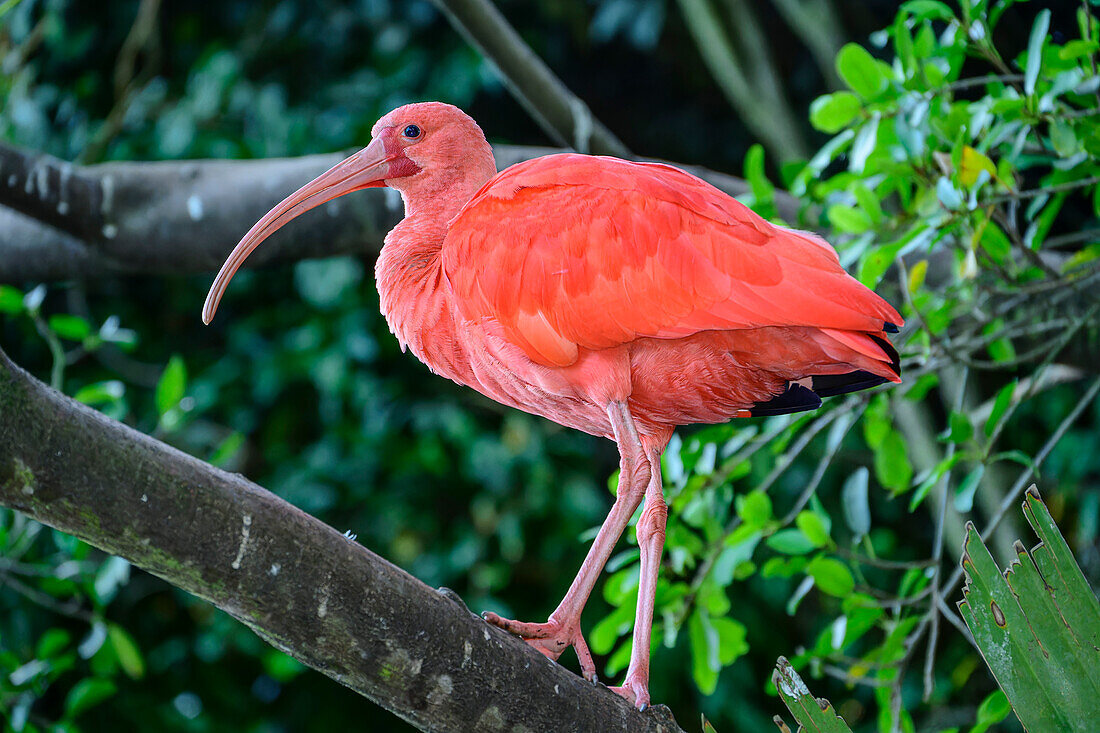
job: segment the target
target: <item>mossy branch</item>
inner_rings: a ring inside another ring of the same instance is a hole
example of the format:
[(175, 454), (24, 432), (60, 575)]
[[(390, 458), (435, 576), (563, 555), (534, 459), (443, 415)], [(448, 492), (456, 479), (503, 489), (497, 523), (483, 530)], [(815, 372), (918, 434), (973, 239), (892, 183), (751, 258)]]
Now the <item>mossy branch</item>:
[(228, 612), (277, 648), (388, 709), (419, 728), (432, 731), (505, 730), (681, 731), (662, 705), (642, 713), (603, 686), (593, 686), (510, 635), (485, 623), (458, 602), (432, 589), (320, 521), (238, 475), (226, 473), (140, 433), (58, 393), (21, 370), (0, 349), (0, 503), (119, 556)]

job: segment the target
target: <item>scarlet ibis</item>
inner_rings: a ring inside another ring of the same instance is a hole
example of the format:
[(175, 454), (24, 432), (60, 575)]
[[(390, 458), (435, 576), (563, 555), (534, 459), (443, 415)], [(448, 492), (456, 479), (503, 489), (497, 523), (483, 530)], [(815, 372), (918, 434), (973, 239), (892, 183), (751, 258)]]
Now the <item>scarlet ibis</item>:
[(545, 623), (523, 623), (487, 613), (486, 621), (517, 634), (553, 660), (572, 645), (585, 678), (595, 681), (595, 666), (581, 631), (581, 612), (612, 550), (644, 497), (645, 505), (635, 528), (640, 551), (640, 579), (631, 658), (623, 686), (614, 689), (641, 709), (648, 705), (649, 655), (655, 591), (668, 513), (662, 493), (660, 457), (676, 426), (816, 409), (824, 397), (900, 381), (899, 357), (886, 336), (903, 322), (894, 308), (845, 272), (833, 247), (815, 235), (771, 224), (725, 193), (673, 166), (575, 154), (548, 155), (497, 171), (491, 149), (475, 120), (451, 105), (431, 102), (398, 107), (375, 123), (370, 144), (288, 196), (250, 229), (221, 267), (204, 305), (203, 321), (209, 323), (233, 274), (263, 240), (297, 215), (339, 196), (368, 187), (389, 186), (401, 192), (406, 217), (387, 235), (375, 268), (382, 312), (396, 338), (433, 371), (505, 404), (616, 442), (621, 466), (617, 496), (566, 596)]

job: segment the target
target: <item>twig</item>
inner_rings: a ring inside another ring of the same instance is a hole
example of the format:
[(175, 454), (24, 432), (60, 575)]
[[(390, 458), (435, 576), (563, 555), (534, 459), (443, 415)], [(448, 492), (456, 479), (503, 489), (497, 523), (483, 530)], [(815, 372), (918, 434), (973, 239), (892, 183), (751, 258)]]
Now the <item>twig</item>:
[[(1019, 498), (1028, 485), (1033, 475), (1073, 423), (1088, 406), (1100, 391), (1100, 377), (1097, 377), (1091, 384), (1077, 404), (1062, 421), (1034, 458), (1031, 464), (1024, 469), (1012, 487), (1006, 494), (998, 510), (990, 519), (980, 534), (981, 539), (987, 538), (996, 528), (1005, 514)], [(944, 586), (944, 595), (951, 593), (957, 585), (963, 574), (963, 569), (959, 565)]]
[[(98, 161), (111, 141), (122, 128), (127, 111), (135, 95), (154, 78), (160, 60), (159, 47), (155, 33), (161, 0), (142, 0), (130, 30), (123, 43), (117, 58), (114, 73), (115, 103), (93, 138), (81, 152), (77, 160), (82, 163)], [(150, 58), (139, 72), (134, 73), (138, 54), (147, 47), (151, 49)]]
[[(944, 525), (947, 512), (951, 469), (947, 469), (941, 480), (941, 491), (939, 508), (935, 518), (935, 526), (933, 544), (933, 576), (930, 587), (933, 600), (929, 613), (932, 616), (924, 668), (924, 684), (923, 698), (926, 703), (931, 697), (934, 686), (933, 676), (936, 645), (939, 637), (939, 616), (940, 590), (939, 586), (942, 575), (941, 561), (943, 554)], [(961, 411), (964, 401), (969, 374), (968, 368), (963, 367), (953, 410)], [(945, 460), (951, 461), (957, 448), (955, 443), (951, 443), (947, 448)]]
[(774, 4), (793, 31), (799, 36), (809, 49), (828, 87), (835, 89), (840, 88), (841, 84), (835, 65), (836, 56), (846, 36), (842, 28), (831, 0), (772, 0)]
[(846, 423), (843, 427), (843, 435), (821, 457), (809, 482), (794, 503), (791, 509), (781, 520), (781, 524), (785, 526), (794, 521), (816, 491), (826, 471), (839, 449), (843, 438), (859, 420), (867, 407), (866, 401), (852, 412), (842, 407), (837, 410)]
[(68, 603), (61, 603), (51, 596), (25, 584), (4, 572), (0, 572), (0, 583), (6, 585), (35, 604), (60, 615), (92, 623), (96, 620), (93, 614), (82, 608), (80, 603), (74, 600)]
[(780, 118), (774, 117), (767, 106), (760, 104), (761, 91), (750, 82), (743, 65), (708, 0), (679, 0), (681, 11), (703, 60), (722, 93), (754, 134), (759, 137), (772, 154), (781, 160), (799, 156), (804, 145), (798, 132)]
[[(557, 145), (572, 146), (579, 151), (629, 158), (633, 157), (628, 148), (609, 130), (592, 116), (586, 105), (567, 88), (564, 84), (530, 48), (489, 0), (432, 0), (455, 28), (498, 69), (505, 86)], [(586, 139), (577, 132), (590, 131)]]
[(930, 559), (911, 561), (901, 561), (887, 560), (868, 556), (853, 552), (842, 547), (838, 547), (835, 552), (839, 555), (857, 563), (883, 569), (900, 570), (910, 570), (916, 568), (930, 567), (935, 561)]
[(1100, 183), (1100, 176), (1094, 176), (1063, 183), (996, 196), (989, 198), (981, 203), (986, 204), (1000, 204), (1015, 200), (1025, 199), (1087, 187), (1095, 184)]
[(955, 611), (949, 607), (942, 594), (937, 594), (935, 601), (939, 613), (955, 627), (971, 646), (978, 650), (972, 634), (969, 629), (959, 617)]
[(828, 675), (851, 685), (859, 685), (871, 687), (887, 687), (892, 684), (892, 680), (885, 680), (863, 676), (854, 676), (849, 672), (833, 665), (826, 664), (822, 666), (822, 671)]

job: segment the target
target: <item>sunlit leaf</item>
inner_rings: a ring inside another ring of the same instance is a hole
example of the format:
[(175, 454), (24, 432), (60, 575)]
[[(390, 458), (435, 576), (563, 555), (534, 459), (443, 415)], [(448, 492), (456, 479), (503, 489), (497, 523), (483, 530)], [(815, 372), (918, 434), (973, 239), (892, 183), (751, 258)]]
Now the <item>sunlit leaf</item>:
[(0, 284), (0, 313), (14, 314), (19, 313), (23, 310), (24, 294), (19, 290), (13, 286)]
[(806, 536), (801, 530), (792, 528), (780, 530), (767, 538), (766, 543), (769, 547), (783, 554), (805, 554), (814, 550), (818, 546)]
[(819, 515), (812, 511), (804, 510), (797, 515), (796, 520), (796, 525), (806, 538), (816, 547), (822, 547), (828, 544), (830, 540), (828, 530)]
[(854, 534), (853, 542), (857, 542), (870, 531), (871, 523), (868, 486), (869, 480), (869, 472), (867, 468), (861, 466), (851, 473), (845, 481), (842, 490), (842, 505), (845, 521)]
[(955, 508), (960, 512), (965, 513), (971, 511), (973, 506), (974, 496), (984, 474), (985, 465), (980, 463), (968, 473), (960, 483), (956, 491), (954, 500)]
[(111, 680), (93, 677), (80, 679), (71, 689), (65, 699), (64, 707), (66, 716), (74, 718), (110, 697), (114, 695), (117, 689), (115, 684)]
[(807, 574), (813, 577), (815, 583), (822, 592), (841, 598), (845, 597), (854, 590), (855, 580), (847, 566), (833, 558), (818, 556), (813, 559), (806, 568)]
[(850, 43), (843, 46), (836, 58), (836, 67), (840, 76), (851, 89), (865, 99), (872, 99), (885, 89), (887, 85), (887, 79), (876, 61), (867, 50), (858, 44)]
[(1049, 9), (1043, 9), (1037, 15), (1032, 27), (1029, 37), (1027, 59), (1025, 70), (1024, 89), (1026, 94), (1031, 95), (1035, 93), (1035, 87), (1042, 65), (1042, 52), (1049, 28), (1051, 13)]
[(182, 358), (177, 355), (170, 358), (156, 386), (155, 393), (155, 404), (159, 415), (163, 417), (169, 410), (178, 405), (185, 393), (187, 378), (186, 368)]
[(850, 92), (841, 91), (824, 95), (815, 99), (810, 108), (810, 122), (817, 129), (830, 134), (838, 132), (845, 127), (858, 116), (862, 107), (862, 103), (856, 95)]
[(120, 665), (125, 674), (132, 679), (141, 679), (145, 672), (145, 664), (141, 652), (132, 636), (124, 629), (116, 624), (110, 624), (108, 630), (108, 638), (113, 648)]
[(1000, 389), (995, 398), (989, 416), (985, 423), (984, 430), (985, 436), (991, 436), (1010, 406), (1012, 402), (1018, 383), (1018, 379), (1014, 379)]

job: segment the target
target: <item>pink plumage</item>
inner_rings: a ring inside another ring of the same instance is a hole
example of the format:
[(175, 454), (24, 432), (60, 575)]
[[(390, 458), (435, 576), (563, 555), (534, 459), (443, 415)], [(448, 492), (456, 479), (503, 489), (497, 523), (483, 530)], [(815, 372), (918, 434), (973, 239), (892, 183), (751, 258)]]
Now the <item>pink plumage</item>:
[(666, 515), (660, 480), (660, 455), (676, 426), (814, 409), (824, 397), (900, 380), (898, 358), (886, 335), (903, 322), (895, 309), (842, 270), (834, 249), (816, 235), (776, 226), (702, 180), (671, 166), (573, 154), (545, 156), (496, 172), (491, 150), (473, 119), (448, 104), (424, 103), (397, 108), (374, 125), (371, 145), (290, 195), (255, 225), (231, 253), (211, 289), (202, 315), (208, 323), (233, 273), (263, 239), (303, 211), (351, 191), (384, 184), (402, 192), (407, 216), (388, 236), (375, 269), (383, 313), (399, 341), (436, 372), (500, 402), (615, 441), (622, 457), (618, 496), (569, 592), (546, 623), (522, 623), (487, 614), (488, 621), (516, 633), (554, 659), (573, 645), (586, 678), (595, 679), (595, 667), (580, 629), (580, 614), (603, 567), (636, 508), (646, 500), (637, 531), (641, 555), (641, 573), (632, 657), (623, 686), (614, 689), (641, 708), (647, 705), (651, 623)]

